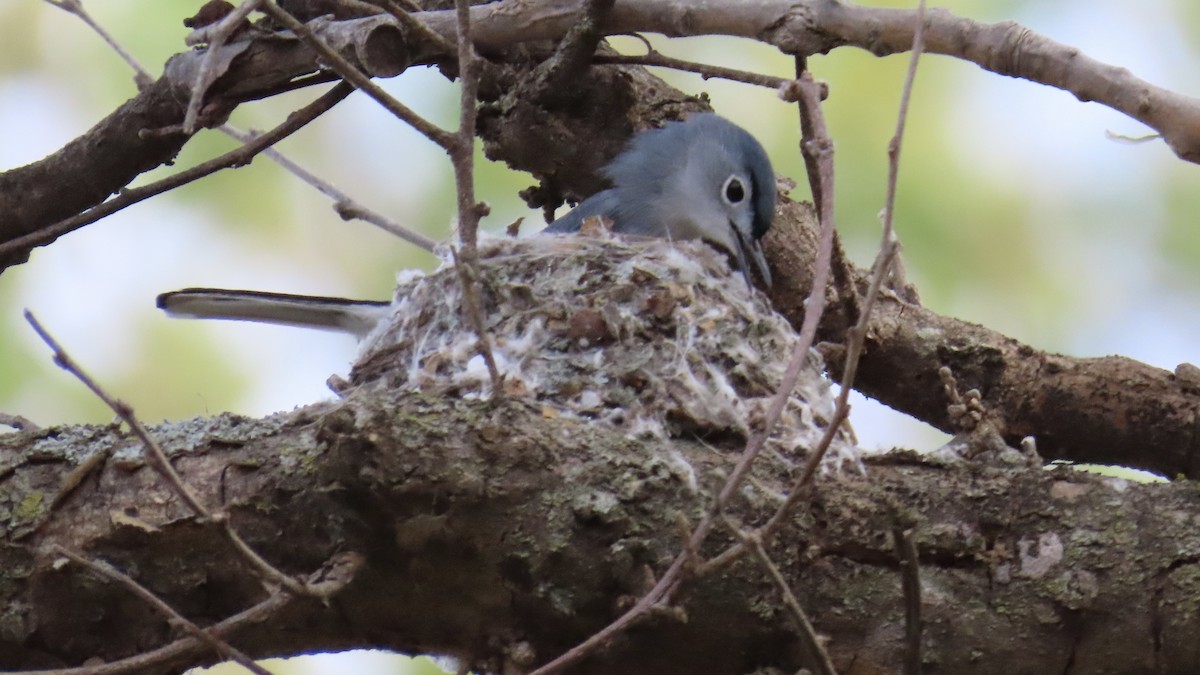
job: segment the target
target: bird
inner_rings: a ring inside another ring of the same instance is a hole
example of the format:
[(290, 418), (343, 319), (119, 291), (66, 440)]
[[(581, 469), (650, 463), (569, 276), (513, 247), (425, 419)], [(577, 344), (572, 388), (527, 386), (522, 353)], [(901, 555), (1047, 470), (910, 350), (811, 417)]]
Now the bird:
[[(752, 268), (769, 288), (772, 278), (760, 242), (771, 226), (775, 209), (775, 180), (770, 160), (762, 145), (747, 130), (713, 113), (699, 113), (635, 135), (628, 144), (601, 172), (613, 186), (592, 195), (542, 230), (552, 235), (577, 233), (589, 219), (600, 218), (616, 234), (677, 240), (700, 239), (722, 250), (742, 274), (748, 286), (753, 286)], [(238, 290), (189, 288), (158, 295), (157, 306), (173, 318), (220, 319), (253, 321), (346, 332), (363, 339), (388, 313), (391, 302)]]

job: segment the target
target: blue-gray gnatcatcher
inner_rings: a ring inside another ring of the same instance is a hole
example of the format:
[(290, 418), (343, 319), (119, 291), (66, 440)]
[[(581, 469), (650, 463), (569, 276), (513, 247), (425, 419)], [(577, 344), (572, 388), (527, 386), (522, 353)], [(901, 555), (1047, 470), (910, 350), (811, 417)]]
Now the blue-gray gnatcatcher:
[[(772, 224), (775, 202), (774, 174), (766, 152), (750, 133), (717, 115), (706, 113), (640, 133), (603, 171), (614, 186), (590, 197), (546, 228), (547, 233), (576, 233), (588, 217), (599, 217), (610, 222), (614, 232), (673, 239), (702, 239), (726, 251), (750, 284), (752, 268), (769, 287), (772, 279), (759, 242)], [(234, 290), (192, 288), (160, 295), (156, 304), (171, 316), (183, 318), (210, 318), (257, 321), (342, 331), (365, 336), (386, 313), (390, 303)]]

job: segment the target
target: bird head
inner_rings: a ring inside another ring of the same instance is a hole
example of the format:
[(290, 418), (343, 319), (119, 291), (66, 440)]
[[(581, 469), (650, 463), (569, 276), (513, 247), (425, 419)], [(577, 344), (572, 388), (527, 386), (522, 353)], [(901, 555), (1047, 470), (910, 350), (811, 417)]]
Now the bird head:
[(772, 281), (760, 241), (772, 225), (775, 203), (774, 174), (767, 153), (752, 135), (725, 119), (706, 112), (641, 134), (605, 170), (621, 194), (620, 216), (636, 225), (627, 229), (638, 233), (681, 239), (700, 238), (726, 251), (750, 283), (752, 265), (768, 287)]

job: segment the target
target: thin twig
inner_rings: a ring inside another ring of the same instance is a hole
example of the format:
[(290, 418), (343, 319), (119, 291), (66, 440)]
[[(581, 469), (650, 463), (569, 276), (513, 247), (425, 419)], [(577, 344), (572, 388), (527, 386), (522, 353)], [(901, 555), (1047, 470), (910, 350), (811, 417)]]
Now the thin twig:
[[(811, 124), (814, 135), (804, 141), (807, 151), (814, 153), (818, 169), (817, 184), (813, 186), (813, 195), (820, 194), (823, 206), (819, 211), (819, 240), (812, 287), (804, 303), (804, 316), (796, 345), (777, 391), (770, 404), (761, 429), (752, 436), (714, 504), (714, 510), (723, 509), (738, 489), (774, 429), (801, 375), (806, 369), (809, 356), (825, 306), (832, 265), (834, 238), (836, 227), (834, 218), (833, 147), (820, 110), (821, 88), (807, 71), (795, 83), (799, 102)], [(842, 420), (836, 413), (827, 427), (821, 445), (810, 453), (809, 464), (819, 463), (824, 448), (828, 447)]]
[(696, 73), (706, 80), (713, 78), (730, 80), (777, 90), (786, 85), (791, 80), (748, 71), (688, 61), (664, 55), (652, 50), (645, 55), (593, 55), (593, 64), (624, 64), (662, 67)]
[[(915, 36), (913, 51), (902, 95), (896, 135), (889, 144), (889, 192), (885, 205), (884, 232), (869, 284), (856, 325), (848, 330), (846, 357), (835, 407), (834, 420), (827, 428), (817, 450), (809, 457), (804, 470), (792, 487), (784, 503), (760, 530), (762, 539), (769, 540), (801, 497), (803, 490), (811, 480), (837, 428), (849, 413), (848, 397), (855, 380), (872, 308), (898, 248), (898, 242), (893, 234), (891, 213), (894, 208), (894, 193), (897, 181), (899, 150), (918, 59), (923, 48), (923, 28), (919, 28)], [(710, 565), (726, 564), (737, 557), (728, 551), (710, 561)], [(814, 187), (814, 197), (822, 202), (833, 198)], [(923, 16), (924, 0), (919, 6)], [(806, 308), (805, 323), (810, 319)], [(816, 171), (820, 182), (821, 168)]]
[[(207, 646), (198, 638), (187, 636), (161, 647), (113, 662), (96, 665), (48, 670), (22, 671), (19, 675), (120, 675), (149, 672), (161, 669), (162, 665), (196, 653)], [(274, 616), (289, 603), (289, 595), (276, 593), (254, 606), (207, 628), (205, 632), (219, 638), (232, 633), (244, 627), (259, 624)]]
[(193, 513), (205, 520), (212, 520), (212, 515), (176, 472), (158, 443), (153, 440), (146, 429), (134, 415), (131, 406), (112, 397), (69, 356), (61, 346), (46, 330), (29, 310), (24, 310), (24, 317), (38, 335), (52, 349), (54, 363), (74, 376), (126, 423), (134, 433), (144, 444), (150, 465), (163, 476), (173, 490), (188, 506)]
[(475, 201), (474, 181), (474, 166), (475, 130), (477, 111), (477, 65), (470, 34), (470, 0), (456, 0), (457, 51), (460, 86), (460, 124), (455, 140), (449, 152), (454, 169), (458, 207), (459, 242), (469, 263), (474, 261), (481, 207)]
[(479, 281), (477, 271), (477, 256), (469, 259), (465, 259), (469, 252), (464, 249), (461, 254), (451, 247), (451, 253), (460, 284), (463, 290), (463, 309), (467, 322), (471, 327), (477, 338), (476, 350), (486, 365), (492, 386), (492, 399), (497, 401), (504, 395), (503, 386), (503, 376), (499, 371), (493, 352), (491, 340), (484, 321), (481, 295), (479, 291)]
[[(411, 243), (431, 253), (437, 244), (433, 239), (404, 227), (360, 203), (327, 181), (317, 176), (274, 148), (267, 148), (261, 153), (278, 164), (289, 172), (335, 201), (334, 209), (342, 219), (360, 219), (372, 224), (395, 236)], [(224, 125), (218, 130), (244, 143), (251, 143), (258, 135), (253, 131), (245, 132), (228, 125)]]
[[(849, 410), (848, 406), (836, 407), (833, 415), (821, 439), (812, 451), (800, 476), (790, 488), (784, 501), (768, 521), (754, 532), (762, 541), (770, 541), (797, 503), (808, 494), (808, 490), (820, 461), (835, 437), (838, 429), (848, 416)], [(719, 554), (711, 558), (697, 569), (696, 576), (704, 576), (715, 573), (740, 559), (746, 552), (746, 545), (740, 541)]]
[(824, 675), (836, 675), (836, 670), (828, 653), (824, 648), (812, 623), (778, 567), (766, 552), (762, 539), (754, 532), (750, 532), (740, 529), (731, 519), (723, 518), (728, 528), (745, 543), (755, 555), (760, 564), (765, 568), (780, 592), (785, 605), (797, 627), (820, 672)]
[(615, 636), (641, 619), (664, 598), (690, 559), (691, 546), (685, 545), (685, 551), (675, 557), (671, 565), (650, 591), (641, 597), (635, 605), (615, 620), (586, 639), (546, 664), (531, 672), (530, 675), (546, 675), (561, 671), (580, 660), (588, 654), (606, 644)]
[(41, 431), (41, 427), (35, 423), (20, 415), (4, 413), (0, 413), (0, 425), (7, 426), (19, 431), (34, 432)]
[(165, 616), (172, 625), (180, 626), (195, 638), (205, 643), (224, 659), (235, 661), (257, 675), (271, 675), (270, 671), (255, 663), (254, 659), (222, 639), (206, 631), (179, 613), (152, 592), (127, 575), (107, 563), (90, 560), (60, 545), (56, 544), (51, 547), (54, 552), (67, 558), (101, 577), (120, 584), (159, 613)]
[[(819, 180), (813, 191), (825, 196), (820, 213), (820, 231), (816, 266), (812, 289), (805, 303), (805, 316), (796, 347), (777, 393), (768, 411), (762, 430), (752, 436), (737, 463), (711, 506), (698, 523), (688, 543), (652, 589), (639, 599), (632, 608), (584, 641), (535, 671), (532, 675), (542, 675), (559, 671), (576, 662), (640, 619), (653, 607), (673, 597), (682, 586), (684, 572), (692, 561), (692, 551), (698, 551), (712, 529), (715, 519), (741, 484), (777, 422), (806, 364), (824, 306), (831, 271), (834, 236), (832, 145), (820, 113), (821, 88), (806, 72), (792, 84), (801, 91), (802, 103), (813, 117), (817, 135), (807, 142), (817, 158)], [(835, 431), (839, 420), (835, 419), (827, 432)], [(744, 545), (738, 544), (739, 550), (744, 551)]]
[(80, 19), (89, 27), (124, 60), (135, 73), (134, 81), (138, 89), (142, 90), (151, 84), (154, 80), (153, 76), (140, 64), (132, 54), (128, 51), (109, 33), (92, 18), (86, 11), (81, 0), (44, 0), (49, 4), (64, 10)]
[[(918, 24), (902, 93), (896, 131), (888, 146), (889, 170), (880, 249), (874, 262), (868, 290), (862, 301), (860, 315), (856, 325), (849, 329), (843, 374), (839, 381), (840, 389), (836, 402), (835, 417), (847, 417), (849, 410), (848, 398), (853, 387), (867, 332), (871, 311), (899, 249), (899, 242), (894, 233), (893, 222), (895, 200), (898, 178), (900, 150), (913, 86), (920, 56), (924, 48), (924, 19), (925, 1), (920, 0), (917, 16)], [(796, 485), (801, 488), (816, 470), (822, 451), (818, 456), (810, 457), (800, 481)], [(831, 424), (827, 434), (837, 425)], [(809, 319), (806, 310), (805, 323)]]
[(354, 90), (346, 83), (340, 83), (308, 105), (290, 114), (283, 123), (256, 138), (253, 142), (166, 178), (140, 187), (123, 190), (119, 195), (82, 213), (18, 238), (0, 244), (0, 255), (50, 243), (60, 236), (90, 224), (136, 203), (204, 177), (223, 169), (244, 166), (257, 154), (294, 133), (330, 109)]
[[(814, 195), (820, 195), (818, 251), (811, 290), (804, 303), (804, 316), (796, 345), (778, 391), (772, 401), (761, 430), (754, 435), (718, 498), (717, 507), (723, 507), (732, 496), (776, 425), (801, 374), (805, 369), (825, 305), (832, 264), (832, 254), (836, 227), (834, 218), (833, 149), (820, 108), (820, 87), (806, 70), (794, 83), (796, 98), (810, 122), (813, 136), (803, 141), (806, 152), (813, 153), (816, 158), (816, 184), (812, 186)], [(836, 414), (824, 432), (831, 441), (842, 420)], [(810, 453), (809, 464), (817, 463), (824, 453), (818, 448)]]
[[(917, 12), (917, 26), (914, 33), (912, 50), (902, 91), (895, 133), (888, 146), (889, 170), (883, 222), (881, 249), (874, 264), (870, 293), (864, 302), (863, 315), (860, 319), (861, 328), (847, 351), (846, 374), (852, 377), (848, 384), (843, 379), (844, 387), (852, 386), (855, 371), (849, 368), (851, 361), (857, 366), (866, 332), (865, 321), (887, 272), (898, 252), (899, 243), (893, 228), (895, 200), (898, 179), (900, 151), (918, 64), (925, 45), (925, 0), (919, 0)], [(919, 560), (911, 530), (898, 526), (893, 529), (893, 539), (902, 570), (902, 585), (905, 601), (905, 675), (920, 675), (922, 670), (921, 657), (922, 640), (921, 595), (919, 572)]]
[(223, 531), (237, 551), (248, 560), (266, 582), (279, 585), (298, 595), (309, 595), (307, 589), (297, 581), (276, 569), (255, 553), (236, 533), (224, 515), (215, 516), (199, 499), (186, 484), (175, 470), (162, 448), (136, 416), (129, 405), (111, 396), (70, 357), (61, 346), (45, 329), (29, 310), (24, 310), (24, 317), (43, 341), (52, 349), (54, 362), (79, 380), (121, 418), (143, 444), (148, 462), (166, 481), (172, 489), (187, 505), (192, 512), (202, 519), (212, 522), (219, 521)]
[(482, 299), (477, 272), (478, 257), (477, 252), (478, 226), (485, 207), (476, 202), (474, 183), (474, 159), (477, 106), (478, 68), (470, 31), (470, 0), (456, 0), (457, 55), (460, 85), (460, 124), (453, 143), (448, 149), (454, 172), (458, 211), (458, 229), (461, 254), (454, 253), (454, 260), (462, 288), (467, 319), (477, 337), (477, 351), (485, 363), (491, 381), (493, 399), (503, 397), (503, 377), (498, 368), (492, 349), (492, 343), (483, 319)]
[(344, 58), (293, 16), (278, 6), (274, 0), (265, 0), (262, 5), (262, 11), (296, 34), (300, 39), (320, 56), (322, 61), (355, 87), (361, 90), (398, 118), (411, 126), (448, 152), (452, 152), (456, 139), (453, 135), (425, 119), (389, 94), (374, 82), (356, 66)]
[[(276, 149), (268, 148), (261, 151), (264, 155), (335, 201), (335, 211), (345, 219), (360, 219), (372, 224), (431, 253), (436, 244), (434, 240), (412, 231), (361, 204), (326, 181), (305, 169)], [(78, 17), (99, 34), (104, 41), (121, 56), (135, 72), (135, 79), (142, 88), (154, 79), (149, 74), (133, 57), (84, 11), (81, 0), (44, 0)], [(424, 31), (422, 36), (431, 41), (442, 41), (438, 44), (450, 51), (454, 47), (410, 14), (401, 10), (392, 0), (386, 0), (389, 9), (402, 21), (406, 19)], [(258, 134), (254, 132), (244, 132), (226, 124), (218, 129), (245, 144), (250, 144)], [(312, 82), (306, 82), (304, 86), (311, 86)]]
[(921, 614), (921, 592), (919, 572), (919, 559), (915, 543), (912, 537), (912, 530), (897, 525), (892, 532), (895, 551), (900, 564), (902, 588), (905, 606), (905, 648), (904, 671), (905, 675), (919, 675), (922, 671), (921, 656), (923, 628)]
[[(919, 0), (916, 19), (917, 25), (913, 38), (913, 43), (905, 79), (902, 89), (895, 132), (889, 143), (887, 152), (889, 165), (883, 220), (883, 230), (880, 251), (873, 266), (887, 265), (896, 259), (897, 250), (887, 255), (888, 241), (895, 242), (894, 246), (898, 248), (898, 241), (893, 226), (898, 178), (900, 153), (913, 88), (918, 64), (925, 47), (925, 0)], [(868, 302), (873, 301), (873, 296), (869, 296)], [(897, 263), (896, 270), (901, 269)]]
[[(818, 204), (819, 244), (812, 288), (805, 301), (804, 317), (797, 347), (770, 411), (782, 411), (782, 395), (788, 391), (789, 375), (798, 374), (815, 336), (817, 325), (824, 308), (826, 290), (831, 272), (835, 228), (834, 217), (833, 148), (820, 106), (824, 94), (822, 85), (814, 81), (802, 59), (797, 59), (798, 77), (779, 92), (783, 98), (797, 102), (800, 110), (802, 133), (801, 150), (804, 155), (814, 201)], [(759, 528), (755, 534), (761, 541), (769, 541), (784, 518), (798, 501), (849, 413), (848, 405), (840, 399), (819, 443), (810, 450), (804, 469), (789, 491), (788, 496), (765, 525)], [(741, 558), (746, 553), (747, 545), (740, 541), (708, 561), (696, 571), (699, 576), (710, 574)], [(768, 435), (778, 418), (769, 413), (764, 432)]]

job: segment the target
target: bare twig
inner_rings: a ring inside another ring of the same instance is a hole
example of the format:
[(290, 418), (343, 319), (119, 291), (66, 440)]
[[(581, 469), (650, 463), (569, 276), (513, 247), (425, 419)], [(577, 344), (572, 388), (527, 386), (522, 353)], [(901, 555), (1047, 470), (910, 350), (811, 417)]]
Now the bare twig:
[(194, 637), (208, 645), (224, 659), (235, 661), (257, 675), (271, 675), (270, 671), (257, 664), (253, 659), (224, 640), (206, 631), (176, 611), (152, 592), (130, 577), (109, 564), (90, 560), (59, 545), (55, 544), (51, 547), (54, 552), (67, 558), (101, 577), (122, 585), (156, 611), (166, 617), (171, 624), (181, 627)]
[[(274, 148), (267, 148), (261, 153), (288, 171), (335, 201), (334, 210), (344, 219), (360, 219), (377, 226), (385, 231), (428, 251), (432, 252), (436, 244), (434, 240), (399, 224), (358, 202), (327, 181), (309, 171)], [(224, 133), (246, 144), (251, 143), (259, 135), (252, 131), (246, 133), (227, 124), (219, 128)]]
[(474, 184), (474, 166), (475, 132), (477, 109), (478, 65), (471, 40), (469, 0), (456, 0), (456, 12), (457, 50), (460, 86), (460, 121), (459, 128), (448, 150), (454, 171), (458, 211), (458, 230), (461, 253), (454, 253), (454, 260), (462, 288), (467, 319), (477, 336), (477, 350), (488, 370), (494, 399), (503, 396), (503, 378), (497, 366), (492, 349), (492, 343), (483, 320), (482, 300), (476, 271), (478, 226), (486, 207), (476, 202)]
[(44, 0), (49, 4), (64, 10), (80, 19), (89, 27), (125, 61), (135, 73), (135, 84), (140, 91), (151, 84), (154, 78), (136, 59), (132, 54), (128, 51), (87, 13), (83, 6), (82, 0)]
[[(840, 389), (836, 404), (835, 416), (845, 417), (849, 411), (848, 397), (855, 381), (872, 309), (899, 249), (899, 243), (893, 228), (895, 200), (898, 178), (900, 150), (911, 96), (920, 57), (924, 49), (924, 31), (925, 1), (920, 0), (917, 12), (918, 25), (914, 35), (910, 59), (902, 92), (895, 133), (888, 146), (889, 170), (880, 249), (874, 262), (870, 281), (866, 296), (862, 299), (860, 315), (857, 324), (848, 330), (847, 348), (842, 376), (839, 381)], [(801, 487), (815, 470), (820, 457), (810, 457), (803, 476), (796, 487)]]
[[(195, 637), (188, 636), (159, 648), (116, 661), (98, 665), (48, 670), (22, 671), (20, 675), (124, 675), (128, 673), (142, 673), (152, 671), (155, 667), (198, 652), (207, 647), (206, 643)], [(275, 593), (262, 602), (248, 609), (209, 627), (205, 632), (214, 637), (219, 638), (231, 634), (244, 627), (258, 624), (274, 616), (288, 604), (289, 596), (282, 593)]]
[[(742, 455), (714, 502), (713, 509), (700, 524), (711, 521), (711, 516), (725, 507), (740, 486), (779, 420), (800, 376), (804, 372), (826, 302), (827, 288), (831, 274), (834, 237), (836, 229), (833, 210), (834, 197), (833, 176), (833, 147), (820, 111), (821, 87), (806, 70), (795, 83), (799, 101), (811, 123), (814, 136), (803, 141), (805, 151), (815, 154), (818, 168), (817, 184), (813, 186), (813, 195), (821, 195), (822, 206), (818, 213), (820, 230), (816, 263), (811, 290), (804, 303), (804, 316), (796, 345), (778, 390), (770, 404), (761, 429), (750, 438)], [(822, 445), (827, 448), (844, 417), (836, 413), (826, 429)], [(824, 450), (814, 449), (809, 458), (809, 464), (819, 463)]]
[[(772, 401), (771, 412), (782, 409), (781, 395), (791, 391), (813, 341), (824, 305), (831, 269), (835, 226), (834, 222), (833, 149), (820, 107), (824, 92), (822, 85), (813, 80), (802, 59), (797, 59), (798, 78), (779, 91), (781, 98), (799, 103), (802, 132), (801, 151), (804, 156), (820, 224), (818, 252), (812, 288), (804, 303), (804, 315), (798, 344), (776, 398)], [(769, 541), (775, 530), (794, 506), (815, 474), (816, 470), (849, 413), (848, 406), (840, 398), (817, 446), (810, 449), (804, 469), (771, 519), (755, 533), (763, 541)], [(728, 565), (746, 553), (746, 544), (740, 541), (705, 563), (697, 571), (698, 575), (709, 574)], [(769, 414), (764, 427), (767, 434), (778, 418)]]
[[(917, 29), (912, 38), (912, 52), (900, 97), (900, 111), (896, 116), (896, 132), (888, 146), (888, 190), (883, 209), (883, 238), (872, 270), (869, 294), (863, 302), (863, 315), (852, 332), (851, 344), (846, 353), (846, 375), (852, 379), (845, 386), (852, 387), (855, 373), (850, 364), (857, 368), (866, 334), (866, 322), (880, 287), (899, 251), (900, 244), (894, 228), (896, 184), (900, 174), (900, 149), (908, 116), (908, 104), (912, 97), (913, 82), (917, 77), (917, 65), (925, 48), (925, 0), (919, 0), (917, 7)], [(920, 616), (920, 571), (917, 554), (917, 547), (912, 538), (912, 531), (897, 525), (891, 532), (901, 570), (900, 581), (905, 596), (905, 675), (920, 675), (920, 640), (924, 628)]]
[(728, 518), (724, 518), (725, 523), (740, 540), (748, 546), (762, 566), (766, 569), (782, 596), (784, 604), (796, 625), (819, 670), (822, 675), (836, 675), (836, 670), (828, 653), (824, 648), (814, 627), (779, 568), (766, 552), (762, 539), (757, 533), (743, 530)]
[(145, 446), (149, 462), (167, 481), (174, 491), (188, 506), (195, 514), (207, 520), (212, 520), (212, 515), (176, 472), (159, 445), (150, 436), (148, 432), (134, 415), (131, 406), (112, 397), (71, 358), (60, 345), (45, 329), (29, 310), (24, 310), (24, 317), (38, 335), (52, 350), (54, 363), (78, 379), (128, 425)]
[(117, 196), (82, 213), (31, 233), (0, 244), (0, 255), (27, 249), (54, 241), (58, 237), (101, 219), (134, 204), (185, 184), (192, 182), (223, 169), (247, 165), (255, 155), (294, 133), (330, 109), (354, 90), (350, 85), (340, 83), (311, 103), (290, 115), (282, 124), (259, 136), (252, 142), (172, 176), (140, 187), (124, 190)]
[(282, 25), (293, 31), (302, 41), (320, 55), (322, 61), (355, 87), (361, 90), (398, 118), (410, 125), (445, 150), (452, 152), (456, 141), (453, 135), (425, 119), (389, 94), (375, 83), (357, 67), (345, 59), (312, 32), (309, 28), (283, 9), (273, 0), (264, 0), (262, 10)]
[[(808, 458), (804, 469), (790, 491), (786, 500), (759, 531), (763, 539), (768, 541), (801, 497), (805, 488), (812, 479), (821, 459), (829, 447), (837, 428), (849, 413), (848, 397), (854, 383), (872, 309), (899, 244), (893, 233), (891, 212), (894, 208), (894, 193), (897, 180), (899, 150), (918, 59), (923, 48), (922, 31), (918, 30), (907, 77), (902, 91), (901, 104), (896, 133), (889, 145), (890, 168), (889, 173), (889, 192), (885, 206), (884, 233), (867, 292), (862, 304), (858, 322), (848, 330), (846, 356), (834, 416), (817, 448)], [(816, 171), (818, 183), (813, 189), (814, 197), (824, 206), (828, 200), (831, 209), (832, 194), (820, 189), (824, 169), (817, 165)], [(795, 92), (809, 98), (807, 103), (801, 98), (801, 105), (819, 114), (819, 108), (812, 99), (814, 92), (808, 90)], [(726, 564), (734, 558), (730, 550), (709, 562), (713, 566)], [(823, 128), (823, 121), (817, 116), (811, 122)], [(804, 323), (809, 321), (809, 310), (806, 303)], [(822, 222), (822, 237), (825, 228)], [(920, 7), (925, 8), (922, 0)]]
[(175, 470), (163, 450), (136, 416), (129, 405), (111, 396), (73, 360), (27, 309), (23, 315), (38, 335), (54, 352), (53, 358), (55, 363), (78, 379), (124, 421), (143, 444), (148, 463), (163, 477), (172, 489), (198, 517), (211, 522), (218, 522), (227, 538), (235, 548), (267, 582), (281, 586), (298, 595), (310, 595), (309, 591), (297, 581), (274, 568), (249, 547), (234, 530), (224, 514), (214, 515), (199, 499), (186, 484)]
[(460, 96), (460, 125), (454, 142), (448, 149), (454, 168), (459, 216), (458, 215), (459, 240), (468, 262), (473, 262), (481, 210), (475, 199), (474, 182), (474, 170), (475, 128), (477, 112), (477, 66), (470, 31), (470, 0), (456, 0), (457, 52), (459, 64)]
[(21, 431), (36, 432), (41, 430), (41, 427), (35, 423), (20, 415), (4, 413), (0, 413), (0, 425), (8, 426), (16, 430)]
[(358, 202), (348, 198), (338, 200), (334, 205), (334, 211), (345, 220), (357, 219), (365, 221), (426, 251), (433, 252), (437, 244), (435, 240), (405, 227)]
[[(267, 147), (261, 153), (335, 201), (335, 211), (345, 219), (357, 218), (370, 223), (431, 253), (436, 243), (431, 239), (408, 229), (359, 203), (326, 181), (305, 169), (276, 149)], [(44, 0), (49, 3), (65, 10), (78, 17), (99, 34), (104, 41), (121, 56), (135, 72), (135, 79), (142, 88), (153, 80), (152, 76), (117, 42), (84, 11), (81, 0)], [(422, 31), (422, 36), (431, 41), (437, 41), (448, 50), (453, 49), (451, 45), (410, 14), (399, 9), (394, 2), (388, 0), (387, 5), (400, 20), (410, 22)], [(253, 132), (243, 132), (227, 124), (218, 129), (224, 133), (248, 145), (260, 134)]]
[(790, 80), (783, 78), (730, 68), (688, 61), (664, 55), (656, 51), (652, 50), (643, 55), (593, 55), (593, 63), (602, 64), (624, 64), (662, 67), (696, 73), (706, 80), (713, 78), (730, 80), (777, 90), (787, 84)]
[[(889, 168), (883, 217), (883, 229), (881, 246), (873, 267), (893, 265), (892, 271), (900, 277), (896, 280), (902, 287), (905, 283), (898, 255), (899, 244), (893, 226), (900, 154), (907, 116), (919, 60), (925, 45), (925, 0), (919, 0), (917, 11), (917, 27), (914, 34), (913, 43), (902, 91), (895, 132), (888, 145), (888, 164)], [(875, 296), (869, 296), (863, 313), (867, 314)], [(858, 341), (860, 353), (862, 340)]]
[[(476, 350), (486, 365), (492, 386), (492, 398), (498, 401), (503, 395), (503, 376), (499, 371), (492, 348), (492, 343), (483, 318), (482, 298), (479, 289), (479, 282), (477, 274), (476, 257), (470, 252), (464, 249), (461, 254), (452, 248), (451, 253), (463, 292), (464, 310), (467, 322), (471, 327), (477, 338)], [(464, 259), (470, 253), (472, 258)]]
[[(849, 414), (848, 397), (854, 382), (872, 308), (898, 246), (891, 228), (892, 219), (889, 214), (885, 219), (883, 240), (857, 324), (848, 331), (847, 352), (834, 414), (821, 440), (809, 455), (804, 469), (789, 491), (787, 499), (757, 532), (762, 540), (768, 542), (806, 491), (841, 424)], [(826, 211), (832, 218), (832, 155), (823, 150), (824, 144), (819, 140), (827, 137), (819, 107), (821, 91), (805, 69), (794, 84), (781, 91), (782, 96), (799, 101), (803, 111), (801, 116), (805, 133), (805, 153), (813, 194), (821, 215), (821, 250), (824, 251)], [(903, 92), (897, 132), (889, 146), (889, 156), (893, 158), (889, 178), (889, 193), (886, 212), (893, 210), (900, 143), (917, 62), (923, 46), (919, 29)], [(698, 572), (704, 574), (726, 566), (744, 553), (744, 544), (739, 542), (711, 560)], [(806, 301), (801, 336), (812, 319), (812, 294)], [(818, 262), (818, 275), (826, 256), (822, 252)], [(798, 62), (798, 69), (803, 69), (803, 63)], [(814, 293), (817, 282), (814, 274)]]
[[(833, 149), (820, 109), (822, 89), (807, 70), (788, 86), (788, 93), (799, 103), (811, 134), (806, 134), (802, 142), (803, 153), (814, 158), (815, 172), (811, 174), (813, 195), (818, 204), (819, 234), (817, 257), (811, 289), (804, 303), (804, 316), (799, 333), (799, 338), (780, 387), (768, 410), (763, 429), (753, 437), (731, 478), (745, 474), (749, 469), (748, 465), (758, 453), (776, 424), (806, 364), (825, 305), (832, 264), (832, 255), (836, 228), (833, 209), (834, 196)], [(839, 421), (835, 413), (835, 420), (828, 425), (825, 435), (831, 438), (836, 433)], [(730, 497), (738, 485), (727, 483), (721, 504)], [(810, 453), (809, 463), (819, 462), (822, 453), (815, 450)]]
[(892, 531), (893, 541), (897, 557), (900, 563), (901, 577), (905, 606), (905, 648), (904, 671), (905, 675), (918, 675), (922, 672), (921, 657), (921, 646), (923, 628), (921, 614), (921, 593), (919, 573), (919, 560), (917, 550), (912, 535), (912, 530), (897, 525)]

